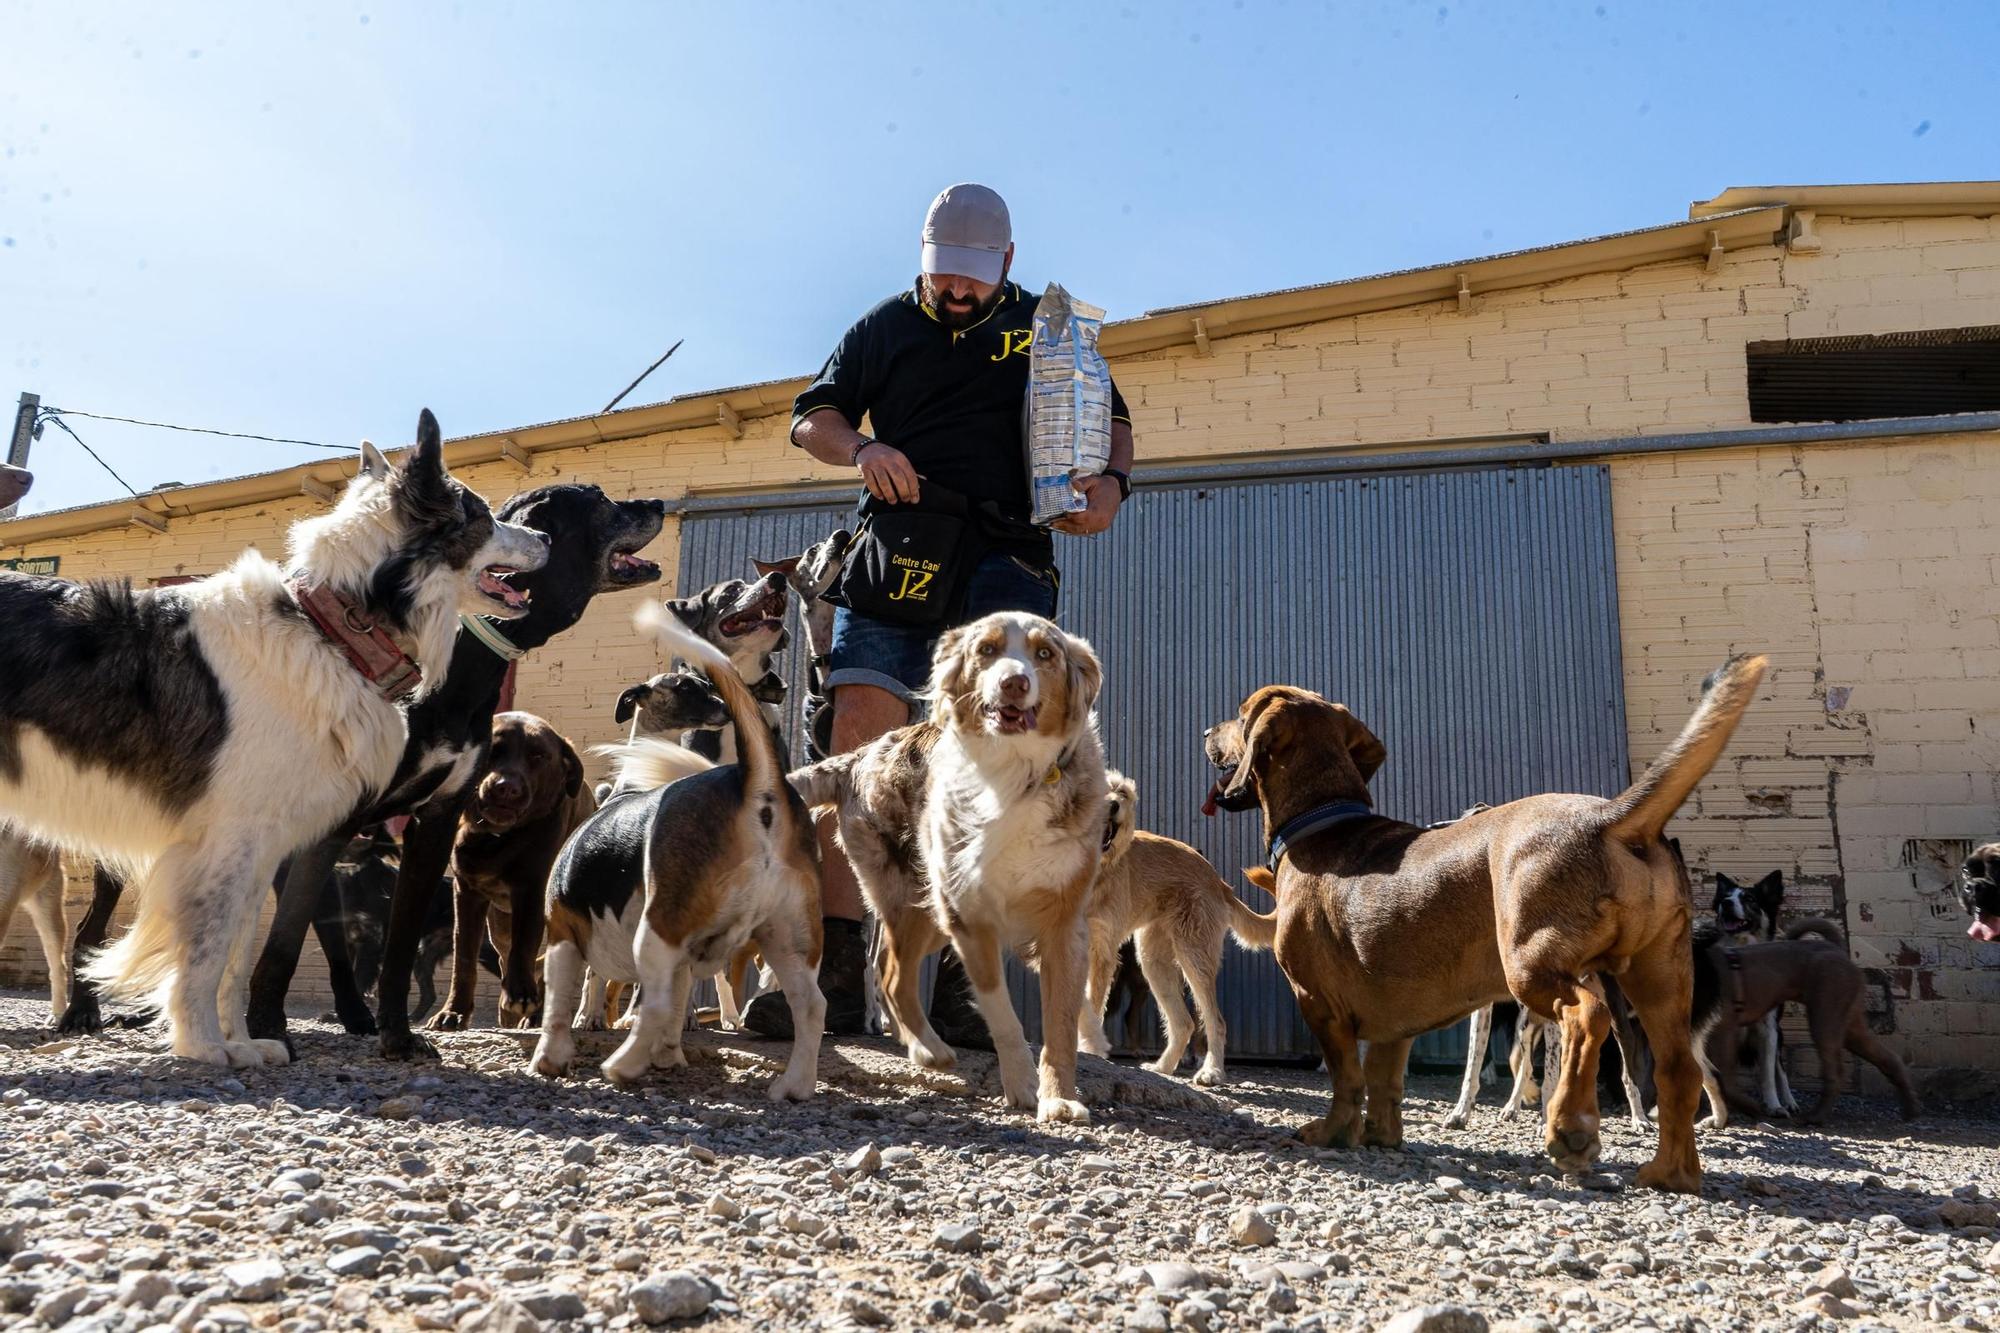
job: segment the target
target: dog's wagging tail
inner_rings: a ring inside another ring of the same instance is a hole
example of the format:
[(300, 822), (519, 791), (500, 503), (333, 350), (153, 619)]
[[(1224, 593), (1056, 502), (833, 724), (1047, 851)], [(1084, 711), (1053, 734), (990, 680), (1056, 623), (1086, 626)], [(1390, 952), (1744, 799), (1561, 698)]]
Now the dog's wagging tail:
[(1694, 714), (1674, 741), (1651, 763), (1641, 778), (1613, 801), (1607, 812), (1606, 835), (1636, 849), (1656, 841), (1671, 818), (1717, 762), (1767, 671), (1767, 658), (1756, 655), (1734, 657), (1715, 671)]

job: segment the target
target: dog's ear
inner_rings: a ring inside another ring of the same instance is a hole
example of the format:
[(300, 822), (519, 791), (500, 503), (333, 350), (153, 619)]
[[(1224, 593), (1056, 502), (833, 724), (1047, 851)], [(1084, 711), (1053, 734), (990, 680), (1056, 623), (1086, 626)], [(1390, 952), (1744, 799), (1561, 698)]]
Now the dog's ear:
[(438, 423), (429, 409), (425, 408), (420, 412), (415, 445), (403, 465), (404, 474), (413, 478), (441, 479), (445, 471), (442, 455), (442, 438)]
[(1753, 893), (1763, 898), (1774, 899), (1782, 897), (1784, 890), (1784, 879), (1782, 870), (1774, 870), (1758, 881), (1753, 887)]
[(1343, 744), (1348, 751), (1364, 783), (1368, 782), (1386, 760), (1386, 748), (1370, 729), (1351, 713), (1344, 705), (1333, 703), (1329, 705), (1333, 709), (1342, 733)]
[(691, 629), (698, 629), (701, 618), (701, 599), (699, 595), (693, 597), (667, 600), (664, 604), (666, 608)]
[(940, 637), (933, 654), (931, 692), (935, 703), (949, 705), (963, 693), (967, 686), (965, 675), (965, 648), (969, 639), (968, 626), (953, 627)]
[(1080, 725), (1095, 704), (1103, 683), (1102, 664), (1089, 643), (1078, 635), (1064, 634), (1067, 665), (1067, 685), (1072, 725)]
[(789, 578), (796, 569), (800, 561), (800, 557), (795, 556), (776, 561), (766, 561), (753, 557), (751, 561), (753, 567), (761, 577), (776, 573)]
[(1716, 872), (1716, 892), (1719, 896), (1740, 887), (1732, 877), (1725, 873)]
[(1282, 741), (1282, 729), (1291, 725), (1276, 706), (1282, 702), (1282, 695), (1267, 687), (1251, 697), (1238, 721), (1242, 747), (1237, 766), (1220, 793), (1226, 801), (1237, 802), (1247, 798), (1249, 785), (1255, 778), (1255, 767), (1261, 751)]
[(462, 512), (459, 500), (449, 482), (443, 462), (441, 433), (434, 417), (426, 408), (420, 415), (416, 444), (404, 461), (395, 479), (398, 506), (417, 522), (427, 524), (447, 521)]
[(626, 689), (618, 697), (614, 711), (614, 722), (622, 724), (628, 722), (639, 707), (650, 697), (653, 688), (650, 683), (642, 682)]
[(572, 746), (566, 741), (559, 738), (559, 746), (565, 779), (565, 794), (570, 799), (576, 798), (582, 789), (585, 777), (584, 770), (580, 757)]
[(393, 470), (386, 457), (371, 441), (365, 439), (360, 442), (360, 455), (359, 474), (379, 481), (387, 478)]

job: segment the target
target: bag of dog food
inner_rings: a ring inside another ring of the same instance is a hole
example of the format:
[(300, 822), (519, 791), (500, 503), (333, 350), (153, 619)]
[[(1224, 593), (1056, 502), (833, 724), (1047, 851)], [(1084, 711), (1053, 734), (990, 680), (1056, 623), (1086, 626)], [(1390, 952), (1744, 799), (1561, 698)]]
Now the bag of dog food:
[(1109, 465), (1111, 444), (1112, 382), (1109, 369), (1097, 346), (1105, 311), (1074, 299), (1060, 284), (1051, 283), (1040, 301), (1034, 318), (1026, 405), (1026, 441), (1031, 487), (1033, 522), (1045, 525), (1088, 506), (1086, 498), (1075, 482), (1100, 473)]

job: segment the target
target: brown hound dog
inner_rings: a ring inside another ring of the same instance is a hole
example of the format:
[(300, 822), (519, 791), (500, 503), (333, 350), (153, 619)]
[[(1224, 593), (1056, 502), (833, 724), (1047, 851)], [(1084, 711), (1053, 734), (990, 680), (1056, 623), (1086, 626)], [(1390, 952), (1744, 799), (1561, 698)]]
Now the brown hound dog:
[(543, 718), (524, 712), (504, 712), (493, 717), (490, 761), (463, 813), (451, 860), (455, 900), (454, 967), (446, 1001), (427, 1026), (439, 1030), (463, 1030), (471, 1025), (481, 939), (489, 934), (502, 960), (501, 991), (497, 1020), (501, 1027), (532, 1027), (540, 1014), (539, 960), (545, 928), (544, 894), (551, 866), (568, 836), (596, 810), (596, 801), (584, 782), (583, 763), (573, 747)]
[(1278, 898), (1276, 956), (1325, 1055), (1333, 1086), (1329, 1112), (1300, 1131), (1313, 1146), (1401, 1145), (1404, 1067), (1414, 1037), (1508, 996), (1563, 1027), (1560, 1074), (1547, 1108), (1546, 1146), (1560, 1170), (1585, 1173), (1600, 1155), (1597, 1057), (1612, 1020), (1595, 972), (1615, 974), (1639, 1015), (1656, 1058), (1660, 1136), (1657, 1153), (1637, 1174), (1640, 1185), (1697, 1193), (1702, 1177), (1692, 1129), (1702, 1083), (1690, 1042), (1692, 908), (1687, 878), (1661, 836), (1664, 825), (1717, 760), (1765, 672), (1763, 658), (1736, 658), (1723, 667), (1686, 728), (1636, 783), (1614, 800), (1567, 794), (1527, 797), (1432, 831), (1373, 814), (1366, 782), (1387, 757), (1383, 744), (1345, 708), (1294, 686), (1264, 686), (1206, 736), (1209, 759), (1224, 771), (1209, 799), (1233, 811), (1261, 806), (1276, 870), (1250, 876)]

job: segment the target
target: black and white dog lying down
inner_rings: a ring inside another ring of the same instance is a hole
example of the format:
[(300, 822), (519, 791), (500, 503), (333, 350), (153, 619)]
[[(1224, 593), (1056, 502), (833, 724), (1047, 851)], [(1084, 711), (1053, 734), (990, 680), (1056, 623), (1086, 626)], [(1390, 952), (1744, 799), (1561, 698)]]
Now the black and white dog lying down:
[[(665, 505), (658, 499), (612, 501), (595, 485), (560, 484), (524, 492), (501, 505), (500, 517), (547, 543), (545, 563), (509, 581), (522, 605), (504, 627), (480, 616), (456, 616), (446, 625), (448, 652), (435, 687), (408, 712), (407, 733), (392, 772), (295, 851), (281, 877), (278, 908), (251, 982), (249, 1030), (258, 1038), (285, 1038), (284, 1004), (308, 931), (315, 928), (328, 963), (337, 1015), (351, 1033), (374, 1033), (378, 1024), (362, 987), (356, 984), (339, 918), (320, 912), (337, 861), (356, 832), (400, 815), (416, 815), (403, 835), (398, 881), (382, 938), (384, 1048), (400, 1055), (412, 1048), (407, 1005), (410, 980), (436, 907), (437, 886), (445, 877), (460, 810), (482, 768), (503, 680), (512, 661), (575, 624), (597, 593), (643, 586), (659, 579), (659, 566), (636, 555), (661, 531)], [(72, 1006), (94, 1001), (79, 982)]]
[(253, 550), (201, 582), (156, 590), (0, 573), (0, 822), (123, 867), (141, 900), (133, 928), (86, 964), (86, 976), (117, 994), (163, 996), (172, 1053), (214, 1065), (281, 1063), (289, 1057), (283, 1043), (253, 1041), (245, 1019), (245, 990), (260, 898), (285, 854), (336, 826), (367, 794), (387, 789), (407, 740), (405, 701), (435, 694), (462, 612), (513, 620), (529, 609), (508, 578), (543, 566), (548, 540), (525, 526), (495, 519), (483, 501), (447, 474), (436, 419), (423, 412), (414, 449), (398, 468), (364, 442), (359, 472), (331, 511), (294, 524), (283, 567)]

